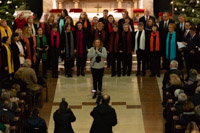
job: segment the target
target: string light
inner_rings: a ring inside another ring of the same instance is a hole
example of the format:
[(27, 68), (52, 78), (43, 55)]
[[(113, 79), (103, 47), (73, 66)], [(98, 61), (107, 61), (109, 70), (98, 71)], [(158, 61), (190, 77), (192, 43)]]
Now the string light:
[(182, 9), (183, 13), (185, 10), (183, 7)]
[(193, 14), (195, 10), (193, 8), (192, 10)]
[(197, 4), (199, 4), (200, 1), (198, 0), (197, 0)]
[(0, 4), (3, 2), (0, 0)]
[(6, 14), (10, 13), (8, 12), (4, 13)]
[(177, 11), (177, 8), (175, 8), (175, 11)]
[(15, 8), (18, 8), (18, 6), (15, 6)]
[(173, 1), (169, 2), (172, 4), (173, 4)]
[(13, 2), (9, 0), (7, 2), (7, 4), (11, 4)]

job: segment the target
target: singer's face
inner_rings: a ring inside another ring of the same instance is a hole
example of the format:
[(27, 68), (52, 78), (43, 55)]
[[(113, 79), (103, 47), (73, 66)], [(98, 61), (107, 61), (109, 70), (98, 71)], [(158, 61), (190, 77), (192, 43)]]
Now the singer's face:
[(100, 40), (96, 40), (95, 42), (95, 46), (98, 47), (100, 46)]

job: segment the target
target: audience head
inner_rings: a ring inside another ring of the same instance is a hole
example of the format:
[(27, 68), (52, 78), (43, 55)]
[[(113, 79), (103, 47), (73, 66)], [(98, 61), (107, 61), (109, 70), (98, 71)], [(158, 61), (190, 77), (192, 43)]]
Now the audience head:
[(64, 17), (68, 16), (68, 12), (67, 9), (63, 9), (61, 15), (63, 17)]
[(198, 86), (195, 91), (196, 94), (200, 93), (200, 86)]
[(169, 13), (168, 12), (164, 12), (163, 15), (163, 19), (164, 21), (168, 21), (169, 19)]
[(101, 39), (99, 38), (98, 38), (94, 40), (93, 43), (93, 47), (98, 48), (102, 48), (103, 47), (103, 43)]
[(180, 93), (178, 96), (178, 100), (179, 102), (183, 102), (187, 101), (188, 98), (186, 94), (184, 93)]
[(139, 22), (138, 25), (138, 30), (141, 31), (144, 29), (144, 23), (143, 22)]
[(182, 14), (181, 13), (178, 17), (178, 19), (180, 23), (184, 23), (185, 20), (185, 16)]
[(159, 31), (158, 30), (158, 25), (156, 24), (155, 23), (152, 27), (152, 31), (155, 32)]
[(1, 95), (1, 99), (4, 100), (9, 100), (11, 97), (11, 95), (9, 91), (2, 91)]
[(195, 69), (190, 69), (189, 72), (189, 77), (195, 77), (196, 78), (198, 74), (197, 70)]
[(106, 94), (105, 93), (102, 97), (102, 104), (104, 104), (108, 105), (110, 101), (110, 96)]
[(30, 68), (32, 64), (30, 59), (26, 59), (23, 64), (23, 67), (29, 67)]
[(169, 82), (171, 86), (181, 86), (181, 81), (180, 77), (176, 74), (170, 74), (170, 78)]
[(185, 24), (185, 30), (190, 30), (191, 26), (191, 22), (190, 21), (186, 21)]
[(115, 21), (113, 15), (109, 15), (108, 18), (108, 22), (110, 23), (114, 23)]
[(32, 112), (32, 116), (34, 116), (38, 117), (39, 115), (39, 109), (38, 108), (34, 108)]
[(197, 117), (200, 118), (200, 105), (196, 106), (194, 110)]
[(104, 9), (103, 12), (103, 17), (106, 18), (107, 18), (108, 14), (108, 10), (106, 9)]
[(9, 38), (7, 37), (3, 37), (2, 39), (2, 43), (7, 44), (5, 45), (10, 45), (11, 43)]
[(170, 33), (173, 33), (175, 31), (176, 27), (177, 26), (173, 23), (171, 23), (168, 25), (168, 29)]
[(13, 103), (8, 100), (5, 100), (3, 104), (3, 108), (10, 110), (12, 109)]
[(185, 112), (190, 112), (194, 111), (194, 107), (195, 107), (193, 103), (194, 102), (188, 101), (186, 101), (183, 106), (184, 113)]
[(16, 33), (13, 33), (11, 38), (12, 42), (16, 42), (19, 41), (20, 37), (19, 39), (19, 34), (15, 32)]
[(170, 62), (170, 69), (177, 69), (178, 67), (178, 62), (175, 60), (174, 60)]
[(130, 31), (129, 30), (129, 24), (125, 23), (123, 25), (123, 30), (126, 32)]
[(66, 101), (62, 101), (59, 106), (59, 112), (61, 113), (65, 112), (68, 108), (68, 103)]
[(75, 25), (77, 25), (77, 29), (80, 30), (82, 30), (83, 26), (84, 25), (80, 22), (76, 22), (78, 23)]
[(199, 133), (199, 129), (196, 123), (192, 121), (188, 123), (187, 128), (185, 132), (186, 133)]
[(177, 97), (182, 93), (183, 93), (185, 92), (181, 89), (176, 89), (174, 92), (174, 96)]
[(5, 27), (7, 27), (7, 21), (5, 19), (1, 19), (0, 22), (0, 26)]

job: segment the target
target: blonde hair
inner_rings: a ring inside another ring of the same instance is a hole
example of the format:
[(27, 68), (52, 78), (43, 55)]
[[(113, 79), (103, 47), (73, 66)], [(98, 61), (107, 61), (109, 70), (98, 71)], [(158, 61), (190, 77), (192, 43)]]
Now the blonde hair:
[(180, 86), (181, 85), (181, 81), (180, 77), (176, 74), (170, 74), (170, 82), (169, 80), (170, 85), (175, 85)]
[(98, 22), (97, 25), (97, 26), (101, 26), (104, 27), (104, 24), (102, 22)]
[(169, 23), (169, 26), (167, 27), (172, 26), (172, 27), (175, 31), (176, 28), (176, 25), (173, 23)]
[(84, 11), (82, 12), (81, 13), (79, 19), (79, 21), (82, 20), (81, 15), (83, 12), (85, 15), (84, 21), (85, 20), (89, 20), (87, 13)]
[(199, 129), (195, 122), (192, 121), (188, 123), (187, 128), (185, 132), (186, 133), (192, 133), (194, 131), (199, 131)]
[(100, 42), (100, 46), (98, 47), (102, 48), (103, 47), (103, 43), (101, 39), (100, 38), (96, 38), (93, 42), (93, 47), (95, 47), (95, 43), (98, 39)]
[(29, 35), (28, 32), (29, 27), (32, 31), (32, 28), (28, 26), (26, 26), (25, 28), (24, 26), (23, 32), (23, 36), (27, 38), (31, 36)]
[(2, 26), (2, 23), (6, 21), (7, 22), (5, 19), (1, 19), (0, 22), (0, 26)]
[(55, 16), (54, 14), (50, 14), (47, 19), (47, 23), (49, 23), (51, 17), (53, 17), (54, 20), (53, 21), (54, 24)]
[(23, 34), (23, 32), (22, 29), (19, 28), (15, 30), (16, 31), (14, 32), (19, 34), (19, 33), (21, 30)]

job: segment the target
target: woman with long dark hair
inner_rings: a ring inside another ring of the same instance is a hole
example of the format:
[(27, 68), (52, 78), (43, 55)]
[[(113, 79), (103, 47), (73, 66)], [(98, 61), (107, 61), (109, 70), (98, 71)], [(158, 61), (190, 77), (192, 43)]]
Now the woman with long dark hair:
[(102, 92), (102, 83), (104, 72), (104, 60), (107, 56), (107, 52), (105, 47), (103, 47), (103, 43), (102, 43), (101, 39), (95, 39), (93, 43), (93, 47), (91, 47), (87, 55), (91, 60), (91, 68), (93, 80), (93, 86), (94, 94), (93, 98), (96, 98), (97, 94)]
[(64, 56), (62, 56), (64, 60), (65, 68), (65, 73), (66, 77), (72, 77), (72, 69), (74, 61), (75, 56), (74, 49), (74, 36), (72, 30), (72, 26), (69, 24), (67, 24), (65, 28), (65, 30), (63, 34), (62, 35), (62, 39), (61, 54)]

